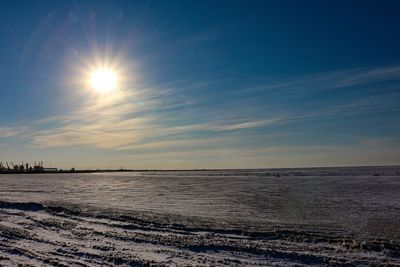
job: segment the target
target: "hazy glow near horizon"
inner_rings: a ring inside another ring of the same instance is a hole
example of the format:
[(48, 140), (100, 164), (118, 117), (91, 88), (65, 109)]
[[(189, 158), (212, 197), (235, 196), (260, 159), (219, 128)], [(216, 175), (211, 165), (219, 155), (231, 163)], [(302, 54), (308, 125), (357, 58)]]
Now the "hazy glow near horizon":
[(93, 89), (100, 93), (105, 93), (113, 91), (117, 89), (117, 77), (115, 73), (110, 69), (103, 68), (101, 69), (97, 69), (93, 71), (90, 75), (90, 84)]

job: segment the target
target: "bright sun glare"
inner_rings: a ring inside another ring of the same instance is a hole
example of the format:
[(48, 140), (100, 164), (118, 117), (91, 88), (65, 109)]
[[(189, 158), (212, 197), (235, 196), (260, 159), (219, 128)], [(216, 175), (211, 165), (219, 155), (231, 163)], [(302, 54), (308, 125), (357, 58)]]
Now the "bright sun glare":
[(108, 69), (97, 69), (92, 72), (90, 76), (90, 84), (92, 88), (101, 93), (105, 93), (110, 92), (116, 90), (117, 86), (117, 78), (115, 74), (112, 70)]

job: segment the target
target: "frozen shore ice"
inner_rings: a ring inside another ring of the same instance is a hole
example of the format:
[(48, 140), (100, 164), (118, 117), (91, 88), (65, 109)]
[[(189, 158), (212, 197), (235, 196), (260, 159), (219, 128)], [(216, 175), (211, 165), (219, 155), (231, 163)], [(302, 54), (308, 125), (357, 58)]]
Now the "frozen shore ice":
[(400, 177), (396, 173), (400, 168), (338, 169), (262, 170), (230, 170), (194, 172), (151, 172), (134, 174), (72, 175), (0, 176), (0, 266), (11, 266), (29, 264), (36, 266), (160, 266), (164, 265), (173, 266), (191, 265), (202, 266), (302, 266), (317, 265), (350, 266), (400, 266)]
[(170, 222), (163, 222), (155, 215), (124, 214), (120, 212), (114, 213), (104, 210), (82, 209), (78, 207), (47, 206), (35, 203), (0, 202), (0, 265), (16, 265), (28, 262), (35, 265), (62, 266), (75, 266), (120, 265), (134, 266), (159, 265), (235, 265), (258, 266), (273, 265), (302, 266), (327, 264), (332, 265), (379, 265), (400, 264), (400, 243), (387, 240), (358, 241), (349, 236), (317, 231), (299, 231), (276, 228), (272, 228), (268, 231), (249, 231), (237, 228), (221, 228), (217, 223), (215, 227), (200, 222), (198, 225), (193, 217), (187, 226)]

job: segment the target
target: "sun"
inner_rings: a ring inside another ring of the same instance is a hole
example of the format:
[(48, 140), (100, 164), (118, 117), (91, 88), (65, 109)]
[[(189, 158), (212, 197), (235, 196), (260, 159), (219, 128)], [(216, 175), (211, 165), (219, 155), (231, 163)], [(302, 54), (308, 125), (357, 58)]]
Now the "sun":
[(95, 90), (100, 93), (106, 93), (114, 91), (117, 89), (117, 75), (111, 69), (103, 68), (101, 69), (97, 69), (91, 72), (89, 83), (90, 81), (90, 86)]

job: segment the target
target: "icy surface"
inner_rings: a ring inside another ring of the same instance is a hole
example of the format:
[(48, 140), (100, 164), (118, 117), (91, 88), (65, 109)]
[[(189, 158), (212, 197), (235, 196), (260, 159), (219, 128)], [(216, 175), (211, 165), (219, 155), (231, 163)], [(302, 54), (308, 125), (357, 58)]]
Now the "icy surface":
[(86, 174), (0, 175), (0, 265), (15, 265), (29, 263), (35, 265), (64, 266), (124, 265), (132, 266), (151, 265), (246, 265), (250, 266), (279, 265), (400, 265), (400, 168), (394, 167), (364, 168), (285, 169), (267, 170), (174, 171)]

